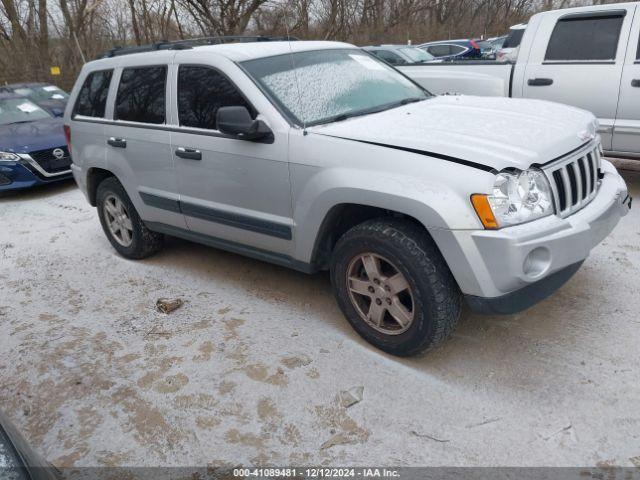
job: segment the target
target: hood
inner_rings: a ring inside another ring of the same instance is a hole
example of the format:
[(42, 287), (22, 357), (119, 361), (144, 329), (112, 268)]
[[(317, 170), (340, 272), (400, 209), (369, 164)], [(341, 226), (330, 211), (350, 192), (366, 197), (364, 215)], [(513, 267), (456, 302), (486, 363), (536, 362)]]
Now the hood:
[(308, 128), (308, 132), (377, 144), (405, 150), (429, 153), (436, 157), (458, 159), (469, 164), (478, 164), (498, 170), (510, 167), (525, 169), (534, 164), (544, 164), (579, 147), (596, 136), (597, 121), (591, 113), (577, 108), (539, 100), (464, 96), (440, 96), (423, 101), (377, 113)]
[(58, 147), (66, 145), (63, 127), (63, 120), (60, 118), (49, 118), (30, 122), (8, 125), (0, 125), (0, 151), (6, 151), (16, 153), (26, 153), (34, 151)]

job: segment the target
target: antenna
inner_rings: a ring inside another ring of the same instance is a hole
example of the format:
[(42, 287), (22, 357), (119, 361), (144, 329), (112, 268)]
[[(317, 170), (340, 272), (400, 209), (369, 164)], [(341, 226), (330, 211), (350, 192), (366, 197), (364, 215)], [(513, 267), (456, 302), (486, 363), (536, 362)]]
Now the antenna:
[[(303, 106), (299, 80), (296, 70), (296, 67), (291, 44), (291, 38), (288, 25), (289, 21), (288, 10), (285, 5), (285, 23), (287, 39), (290, 53), (290, 57), (292, 69), (295, 76), (296, 87), (298, 95), (299, 102), (302, 112), (302, 106)], [(306, 126), (306, 121), (307, 120), (303, 119), (303, 135), (306, 136), (307, 135)]]

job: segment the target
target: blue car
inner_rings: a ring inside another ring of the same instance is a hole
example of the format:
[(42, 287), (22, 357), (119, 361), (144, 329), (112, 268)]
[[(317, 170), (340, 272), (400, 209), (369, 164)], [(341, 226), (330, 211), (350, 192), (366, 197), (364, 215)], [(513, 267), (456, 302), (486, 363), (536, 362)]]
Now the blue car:
[(464, 39), (459, 39), (455, 40), (448, 40), (425, 43), (417, 46), (429, 53), (437, 59), (445, 61), (483, 59), (485, 51), (489, 51), (491, 46), (488, 42), (480, 40)]
[(57, 118), (27, 98), (18, 95), (0, 93), (0, 191), (21, 189), (71, 178), (71, 157), (67, 148), (62, 118)]

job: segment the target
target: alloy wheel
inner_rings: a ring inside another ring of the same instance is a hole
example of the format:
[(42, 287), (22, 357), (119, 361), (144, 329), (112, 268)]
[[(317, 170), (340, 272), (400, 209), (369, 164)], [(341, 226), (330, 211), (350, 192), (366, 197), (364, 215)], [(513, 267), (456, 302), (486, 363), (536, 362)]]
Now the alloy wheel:
[(117, 242), (124, 247), (130, 246), (133, 240), (133, 228), (130, 216), (123, 202), (116, 195), (108, 195), (105, 199), (104, 206), (105, 219), (110, 233)]
[(406, 331), (413, 324), (414, 314), (414, 303), (412, 290), (406, 278), (392, 262), (382, 256), (372, 253), (363, 253), (353, 258), (348, 266), (346, 282), (351, 302), (361, 318), (370, 326), (379, 332), (389, 335), (397, 335)]

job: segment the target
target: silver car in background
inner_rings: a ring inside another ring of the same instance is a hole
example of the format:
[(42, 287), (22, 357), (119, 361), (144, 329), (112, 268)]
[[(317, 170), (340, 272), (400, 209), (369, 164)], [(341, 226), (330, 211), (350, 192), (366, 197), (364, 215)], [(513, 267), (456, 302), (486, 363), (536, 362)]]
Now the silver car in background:
[(410, 65), (427, 63), (442, 62), (424, 50), (410, 45), (377, 45), (363, 47), (363, 49), (371, 53), (377, 57), (393, 66)]

